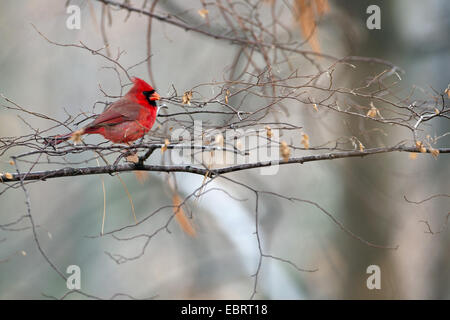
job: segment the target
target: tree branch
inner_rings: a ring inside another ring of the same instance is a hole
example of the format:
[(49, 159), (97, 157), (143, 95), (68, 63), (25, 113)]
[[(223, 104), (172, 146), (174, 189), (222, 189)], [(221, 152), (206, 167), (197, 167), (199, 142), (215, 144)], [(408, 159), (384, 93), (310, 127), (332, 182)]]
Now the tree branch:
[(244, 38), (234, 37), (225, 35), (225, 33), (217, 34), (208, 31), (197, 27), (191, 26), (178, 20), (173, 20), (173, 15), (169, 14), (164, 16), (128, 5), (128, 2), (121, 3), (109, 0), (96, 0), (106, 5), (111, 5), (128, 11), (129, 12), (133, 12), (145, 15), (156, 19), (162, 22), (167, 23), (185, 30), (186, 31), (191, 31), (219, 40), (229, 41), (232, 43), (254, 47), (275, 48), (286, 51), (300, 54), (304, 56), (317, 56), (336, 61), (354, 61), (375, 63), (389, 66), (392, 71), (397, 71), (404, 72), (401, 68), (388, 61), (379, 58), (369, 57), (349, 56), (339, 59), (331, 55), (309, 50), (301, 50), (291, 46), (287, 46), (279, 43), (267, 43), (259, 41), (255, 41)]
[[(209, 172), (212, 175), (217, 175), (251, 169), (280, 165), (292, 164), (296, 163), (301, 164), (308, 162), (356, 157), (363, 157), (376, 154), (395, 152), (420, 152), (416, 147), (396, 146), (395, 147), (373, 148), (362, 151), (356, 150), (352, 151), (323, 153), (324, 154), (290, 158), (288, 161), (279, 160), (271, 161), (262, 161), (258, 162), (241, 164), (215, 169), (209, 169), (187, 165), (147, 165), (140, 163), (131, 163), (116, 165), (111, 165), (96, 167), (92, 167), (74, 168), (68, 167), (56, 170), (40, 171), (25, 173), (17, 173), (11, 174), (9, 180), (6, 176), (2, 176), (3, 182), (8, 182), (38, 180), (45, 180), (53, 178), (102, 174), (112, 174), (121, 172), (136, 171), (175, 172), (183, 172), (204, 175)], [(446, 153), (450, 153), (450, 148), (436, 149), (441, 154)], [(426, 153), (430, 153), (429, 148)]]

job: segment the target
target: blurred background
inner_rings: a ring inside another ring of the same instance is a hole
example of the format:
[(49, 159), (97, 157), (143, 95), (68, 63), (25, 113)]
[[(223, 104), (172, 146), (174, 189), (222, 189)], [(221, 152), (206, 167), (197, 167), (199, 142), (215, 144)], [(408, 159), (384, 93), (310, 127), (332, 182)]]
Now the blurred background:
[[(390, 153), (370, 157), (309, 163), (301, 166), (282, 166), (276, 176), (260, 176), (257, 171), (241, 172), (230, 176), (257, 188), (318, 202), (354, 232), (375, 243), (400, 247), (396, 250), (373, 248), (350, 237), (314, 206), (286, 201), (266, 195), (260, 197), (260, 230), (265, 253), (285, 258), (305, 269), (319, 269), (315, 272), (300, 272), (288, 264), (271, 259), (263, 259), (255, 298), (284, 299), (450, 299), (450, 232), (445, 227), (450, 201), (448, 197), (436, 198), (418, 205), (406, 202), (404, 196), (416, 202), (435, 194), (450, 193), (449, 156), (442, 155), (436, 159), (421, 155), (412, 161), (406, 153)], [(178, 299), (248, 299), (252, 293), (259, 258), (254, 226), (255, 203), (254, 194), (233, 184), (218, 180), (210, 186), (224, 188), (235, 197), (246, 201), (235, 201), (219, 191), (205, 194), (192, 209), (198, 236), (189, 238), (174, 222), (170, 226), (170, 233), (163, 231), (153, 238), (141, 258), (121, 264), (114, 262), (106, 253), (133, 256), (140, 253), (145, 239), (118, 241), (112, 237), (88, 238), (100, 233), (103, 204), (102, 178), (106, 189), (106, 232), (133, 223), (129, 201), (119, 180), (108, 175), (55, 179), (28, 186), (34, 216), (41, 245), (51, 260), (63, 271), (71, 264), (81, 267), (81, 290), (106, 299), (117, 293), (124, 293), (137, 298)], [(64, 120), (70, 112), (90, 111), (95, 102), (104, 98), (98, 85), (111, 94), (120, 94), (115, 73), (105, 67), (105, 60), (81, 49), (51, 45), (37, 33), (32, 24), (50, 39), (59, 43), (76, 43), (80, 41), (95, 49), (104, 45), (98, 25), (102, 7), (97, 1), (69, 1), (81, 7), (81, 30), (66, 29), (67, 12), (64, 1), (52, 0), (0, 1), (0, 35), (2, 43), (0, 54), (0, 92), (26, 108)], [(388, 60), (404, 69), (401, 86), (406, 92), (412, 87), (443, 91), (449, 84), (450, 62), (450, 4), (447, 0), (347, 1), (329, 0), (330, 12), (319, 21), (319, 40), (322, 51), (340, 57), (351, 55), (372, 56)], [(202, 82), (220, 81), (237, 48), (226, 42), (213, 40), (154, 20), (152, 37), (153, 71), (157, 89), (162, 96), (168, 96), (174, 86), (180, 93)], [(11, 231), (2, 228), (0, 232), (0, 299), (42, 299), (48, 296), (60, 297), (67, 292), (66, 284), (39, 254), (31, 230)], [(121, 59), (123, 65), (131, 65), (146, 58), (147, 18), (134, 13), (127, 19), (126, 11), (113, 11), (113, 24), (106, 29), (111, 51), (126, 50)], [(132, 173), (121, 174), (132, 196), (138, 218), (143, 218), (158, 207), (172, 204), (171, 196), (165, 189), (165, 174), (152, 173), (144, 184), (138, 183)], [(316, 143), (323, 142), (330, 135), (359, 129), (359, 120), (350, 118), (330, 129), (312, 113), (305, 111), (295, 116)], [(10, 223), (26, 213), (25, 199), (22, 190), (10, 190), (0, 196), (0, 224)], [(0, 136), (18, 136), (31, 132), (14, 111), (0, 107)], [(160, 0), (154, 12), (195, 13), (203, 7), (200, 1)], [(121, 235), (125, 237), (155, 230), (165, 223), (172, 213), (169, 209), (155, 216), (149, 222)], [(176, 175), (180, 194), (187, 195), (202, 184), (203, 177), (181, 173)], [(368, 30), (366, 8), (373, 3), (381, 7), (381, 30)], [(367, 290), (368, 265), (379, 265), (381, 270), (381, 290)], [(0, 172), (14, 171), (8, 163), (11, 153), (0, 157)], [(139, 65), (131, 74), (148, 80), (146, 65)], [(435, 135), (449, 131), (448, 122), (435, 122)], [(401, 140), (406, 133), (386, 128), (389, 139)], [(28, 121), (36, 128), (48, 128), (47, 122), (30, 117)], [(427, 220), (434, 231), (444, 230), (433, 235), (420, 220)], [(343, 76), (337, 80), (343, 84), (356, 81)], [(379, 135), (377, 142), (388, 144), (387, 136)], [(158, 151), (150, 162), (160, 163), (161, 157)], [(298, 25), (287, 20), (286, 25), (294, 30)], [(439, 142), (449, 146), (448, 137)], [(87, 156), (79, 155), (71, 159), (79, 160)], [(67, 298), (85, 298), (75, 294)], [(137, 8), (143, 2), (133, 1)]]

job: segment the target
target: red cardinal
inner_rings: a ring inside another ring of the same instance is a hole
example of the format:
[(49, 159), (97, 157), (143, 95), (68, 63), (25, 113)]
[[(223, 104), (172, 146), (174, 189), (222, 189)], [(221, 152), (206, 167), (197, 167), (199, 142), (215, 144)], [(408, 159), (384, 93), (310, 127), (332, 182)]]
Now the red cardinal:
[(101, 134), (108, 140), (115, 143), (127, 143), (132, 142), (144, 136), (152, 127), (156, 119), (158, 108), (155, 102), (161, 98), (151, 86), (144, 81), (138, 78), (132, 78), (134, 85), (125, 96), (113, 103), (107, 108), (92, 122), (83, 128), (65, 135), (53, 137), (46, 139), (47, 143), (51, 145), (56, 145), (64, 141), (69, 140), (79, 141), (81, 136), (85, 134)]

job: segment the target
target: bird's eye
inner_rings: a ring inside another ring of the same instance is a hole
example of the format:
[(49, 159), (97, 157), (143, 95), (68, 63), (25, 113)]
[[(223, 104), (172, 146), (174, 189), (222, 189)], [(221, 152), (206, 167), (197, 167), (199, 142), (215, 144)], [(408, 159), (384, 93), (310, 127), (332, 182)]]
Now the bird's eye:
[(150, 90), (152, 91), (143, 91), (144, 96), (146, 96), (147, 98), (150, 97), (154, 92), (155, 94), (155, 90)]

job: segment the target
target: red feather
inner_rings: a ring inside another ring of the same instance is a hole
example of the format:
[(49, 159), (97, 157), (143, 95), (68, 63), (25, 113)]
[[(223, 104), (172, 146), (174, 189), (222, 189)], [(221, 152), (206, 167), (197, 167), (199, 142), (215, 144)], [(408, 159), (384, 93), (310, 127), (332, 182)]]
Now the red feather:
[(153, 127), (157, 114), (157, 107), (156, 102), (160, 97), (151, 86), (141, 79), (137, 78), (132, 79), (134, 84), (127, 94), (112, 104), (107, 108), (92, 122), (83, 128), (69, 134), (54, 137), (45, 139), (49, 145), (55, 145), (70, 139), (78, 140), (81, 135), (88, 134), (102, 134), (106, 139), (116, 143), (128, 143), (136, 140), (144, 136)]

